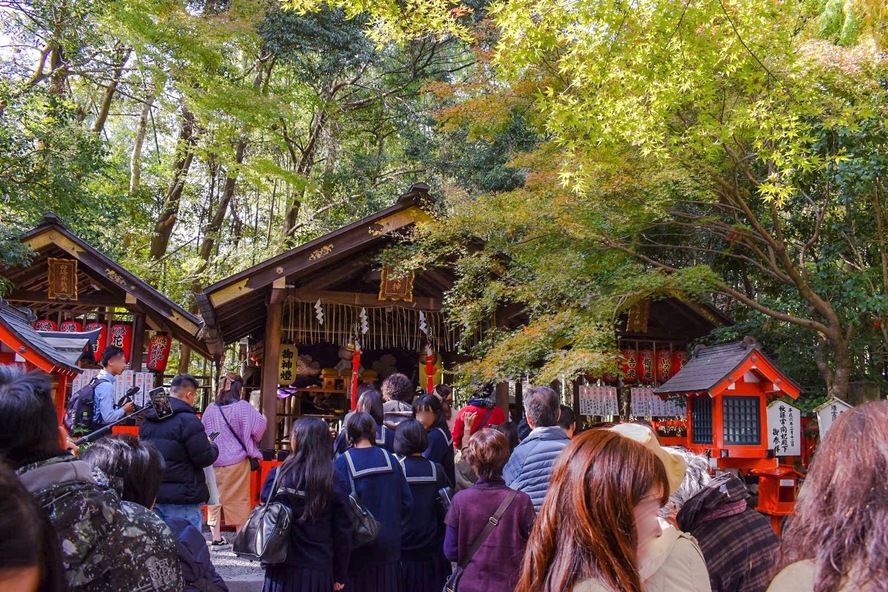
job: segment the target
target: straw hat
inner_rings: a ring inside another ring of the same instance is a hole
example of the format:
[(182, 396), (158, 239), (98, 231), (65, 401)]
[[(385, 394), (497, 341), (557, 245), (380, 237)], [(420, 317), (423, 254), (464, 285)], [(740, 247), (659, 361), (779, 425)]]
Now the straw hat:
[(669, 495), (674, 494), (684, 480), (686, 469), (686, 464), (682, 454), (676, 450), (661, 446), (654, 432), (645, 426), (637, 424), (620, 424), (609, 428), (613, 431), (642, 444), (656, 454), (665, 467), (670, 488)]

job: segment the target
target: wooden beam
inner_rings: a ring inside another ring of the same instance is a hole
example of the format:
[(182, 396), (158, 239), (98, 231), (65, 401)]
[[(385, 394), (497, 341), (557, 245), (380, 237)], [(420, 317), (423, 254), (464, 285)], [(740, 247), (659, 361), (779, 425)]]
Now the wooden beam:
[(371, 266), (371, 261), (370, 257), (361, 257), (356, 260), (345, 262), (336, 268), (317, 275), (301, 284), (299, 289), (312, 290), (325, 290), (349, 278), (367, 266)]
[(379, 307), (391, 306), (395, 307), (435, 311), (441, 310), (442, 304), (441, 300), (437, 298), (421, 297), (414, 296), (413, 303), (380, 301), (377, 294), (331, 291), (294, 289), (296, 290), (289, 290), (288, 295), (296, 299), (313, 302), (319, 299), (340, 304)]
[(274, 294), (275, 291), (284, 291), (279, 288), (272, 291), (269, 301), (264, 343), (264, 352), (262, 364), (261, 399), (262, 411), (267, 420), (267, 427), (261, 442), (262, 448), (274, 448), (277, 433), (277, 425), (276, 416), (280, 344), (282, 324), (282, 305), (283, 297)]
[(140, 314), (134, 314), (133, 328), (132, 351), (132, 358), (130, 361), (130, 367), (134, 372), (142, 372), (142, 366), (143, 352), (145, 340), (145, 316)]
[(111, 296), (81, 295), (77, 301), (63, 301), (48, 298), (46, 292), (15, 291), (5, 297), (5, 300), (12, 302), (28, 302), (46, 304), (53, 304), (65, 306), (73, 306), (124, 307), (126, 304), (123, 298), (116, 298)]

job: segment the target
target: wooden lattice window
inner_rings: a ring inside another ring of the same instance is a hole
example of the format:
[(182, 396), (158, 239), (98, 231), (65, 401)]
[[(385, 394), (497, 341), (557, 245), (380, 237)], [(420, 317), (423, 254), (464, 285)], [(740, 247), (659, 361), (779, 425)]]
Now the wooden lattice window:
[(708, 395), (694, 397), (692, 407), (692, 429), (693, 443), (698, 444), (711, 444), (713, 441), (713, 423), (712, 400)]
[(724, 440), (725, 444), (742, 445), (759, 445), (761, 441), (761, 426), (760, 397), (738, 396), (724, 396), (723, 401), (723, 414)]

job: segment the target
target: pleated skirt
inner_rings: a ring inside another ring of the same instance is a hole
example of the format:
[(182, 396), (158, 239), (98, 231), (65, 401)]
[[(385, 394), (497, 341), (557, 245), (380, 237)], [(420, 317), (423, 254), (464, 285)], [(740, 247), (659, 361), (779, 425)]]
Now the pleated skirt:
[(334, 583), (332, 571), (316, 570), (280, 565), (267, 567), (263, 588), (263, 592), (332, 592)]
[(349, 580), (344, 592), (412, 592), (414, 591), (402, 588), (402, 573), (400, 561), (378, 564), (372, 564), (349, 569)]
[(451, 571), (450, 563), (441, 556), (423, 559), (411, 559), (405, 558), (401, 560), (402, 572), (402, 592), (441, 592), (445, 582)]

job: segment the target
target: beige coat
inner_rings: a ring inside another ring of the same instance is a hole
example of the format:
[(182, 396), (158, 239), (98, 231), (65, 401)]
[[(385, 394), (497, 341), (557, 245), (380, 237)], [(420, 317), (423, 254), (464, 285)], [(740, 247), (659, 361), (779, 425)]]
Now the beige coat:
[[(710, 581), (704, 558), (697, 542), (691, 535), (681, 532), (661, 521), (664, 533), (650, 545), (639, 552), (639, 572), (645, 592), (711, 592)], [(578, 583), (571, 592), (613, 592), (597, 580), (591, 579)]]
[[(766, 592), (813, 592), (816, 569), (815, 563), (811, 560), (804, 560), (789, 565), (779, 572), (768, 588)], [(884, 582), (879, 582), (864, 588), (854, 585), (845, 585), (835, 592), (878, 592), (883, 589)]]

